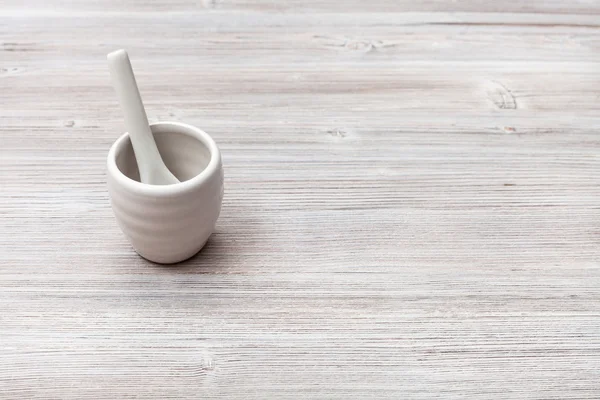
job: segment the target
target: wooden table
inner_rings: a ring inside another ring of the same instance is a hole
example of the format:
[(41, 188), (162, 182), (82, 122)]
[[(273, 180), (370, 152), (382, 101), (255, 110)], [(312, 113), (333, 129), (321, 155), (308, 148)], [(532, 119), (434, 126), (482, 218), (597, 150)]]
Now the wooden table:
[[(483, 1), (235, 0), (171, 1), (4, 0), (0, 6), (0, 399), (246, 398), (541, 399), (599, 399), (600, 393), (600, 6), (599, 0), (503, 2)], [(105, 54), (120, 47), (128, 48), (150, 119), (182, 121), (202, 127), (214, 137), (222, 151), (226, 175), (226, 192), (221, 217), (208, 246), (196, 257), (176, 267), (153, 265), (136, 255), (114, 222), (105, 184), (105, 157), (111, 144), (125, 128), (109, 78)]]

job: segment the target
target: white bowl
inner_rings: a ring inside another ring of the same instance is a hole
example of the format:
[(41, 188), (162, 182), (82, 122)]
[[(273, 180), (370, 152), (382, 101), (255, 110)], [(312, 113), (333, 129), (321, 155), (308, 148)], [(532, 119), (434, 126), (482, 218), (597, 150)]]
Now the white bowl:
[(141, 183), (135, 157), (128, 133), (121, 136), (110, 149), (107, 162), (107, 176), (109, 193), (113, 210), (120, 228), (129, 239), (135, 250), (143, 257), (153, 262), (166, 264), (179, 262), (191, 257), (201, 250), (213, 231), (220, 212), (223, 195), (223, 184), (224, 178), (220, 151), (212, 138), (202, 130), (186, 124), (174, 122), (161, 122), (150, 125), (159, 150), (166, 165), (181, 182), (173, 185), (150, 185)]

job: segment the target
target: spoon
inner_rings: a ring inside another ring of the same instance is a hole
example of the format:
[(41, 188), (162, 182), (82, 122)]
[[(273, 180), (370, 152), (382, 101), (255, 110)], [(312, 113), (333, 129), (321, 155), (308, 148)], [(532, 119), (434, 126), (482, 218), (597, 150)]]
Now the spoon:
[(166, 185), (178, 183), (179, 181), (166, 166), (159, 152), (150, 127), (127, 52), (121, 49), (108, 54), (107, 58), (112, 79), (125, 119), (126, 127), (132, 144), (140, 175), (140, 179), (142, 183), (154, 185)]

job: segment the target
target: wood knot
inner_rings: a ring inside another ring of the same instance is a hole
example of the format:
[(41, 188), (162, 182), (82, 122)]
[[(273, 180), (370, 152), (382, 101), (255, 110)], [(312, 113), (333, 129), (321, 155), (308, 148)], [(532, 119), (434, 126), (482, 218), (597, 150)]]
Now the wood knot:
[(182, 376), (185, 376), (191, 378), (205, 378), (215, 370), (215, 366), (213, 358), (207, 355), (204, 355), (199, 358), (193, 357), (188, 362), (183, 364), (178, 368)]
[(335, 128), (327, 131), (327, 135), (328, 134), (331, 136), (339, 138), (344, 138), (347, 136), (347, 132), (346, 132), (343, 130), (336, 128)]
[(12, 67), (0, 67), (0, 74), (9, 74), (16, 73), (18, 70), (18, 68)]
[(498, 109), (518, 109), (516, 98), (512, 93), (506, 86), (499, 82), (495, 81), (489, 81), (488, 85), (487, 94), (490, 99)]
[(375, 48), (375, 46), (373, 42), (368, 40), (359, 40), (351, 39), (346, 42), (345, 47), (350, 50), (359, 52), (366, 53), (373, 51)]
[(204, 8), (210, 9), (213, 9), (217, 7), (218, 0), (204, 0), (202, 1)]
[(324, 36), (320, 35), (316, 35), (312, 37), (325, 47), (329, 48), (361, 53), (368, 53), (383, 47), (388, 47), (382, 41), (378, 40), (362, 39), (346, 37)]

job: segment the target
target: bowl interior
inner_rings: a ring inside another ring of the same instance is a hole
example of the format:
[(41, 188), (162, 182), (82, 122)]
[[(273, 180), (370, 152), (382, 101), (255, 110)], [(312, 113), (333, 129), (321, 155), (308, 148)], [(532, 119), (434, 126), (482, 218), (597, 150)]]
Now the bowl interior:
[[(157, 124), (151, 126), (154, 137), (159, 151), (166, 165), (175, 176), (182, 182), (190, 179), (201, 173), (209, 164), (211, 157), (209, 148), (195, 136), (184, 128), (179, 126)], [(127, 136), (123, 143), (117, 150), (115, 156), (116, 165), (120, 172), (129, 178), (136, 181), (140, 181), (139, 171), (137, 165), (131, 142)]]

